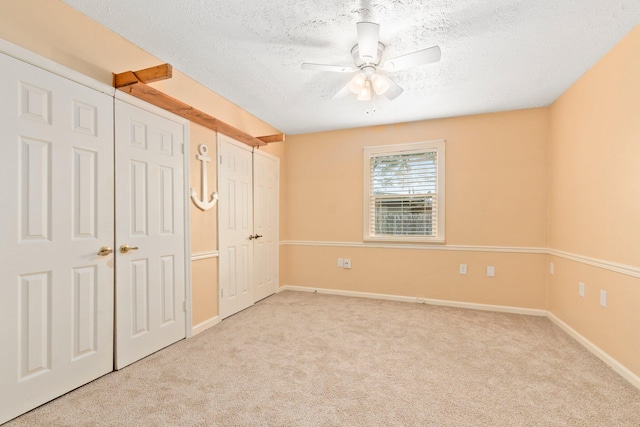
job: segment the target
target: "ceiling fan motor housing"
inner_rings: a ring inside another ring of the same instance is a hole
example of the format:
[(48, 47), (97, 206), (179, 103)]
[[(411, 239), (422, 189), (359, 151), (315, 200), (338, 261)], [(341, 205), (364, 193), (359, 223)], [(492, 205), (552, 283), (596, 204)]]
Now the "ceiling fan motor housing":
[(367, 63), (360, 58), (359, 52), (359, 48), (358, 43), (354, 45), (351, 50), (351, 54), (354, 60), (355, 65), (359, 68), (361, 68), (366, 65), (378, 66), (381, 61), (382, 55), (385, 49), (385, 45), (378, 41), (378, 48), (376, 57), (371, 62)]

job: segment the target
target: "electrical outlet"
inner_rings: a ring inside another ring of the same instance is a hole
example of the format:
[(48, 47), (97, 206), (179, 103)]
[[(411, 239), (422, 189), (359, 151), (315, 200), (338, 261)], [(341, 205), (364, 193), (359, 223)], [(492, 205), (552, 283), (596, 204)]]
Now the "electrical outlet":
[(607, 292), (608, 291), (602, 290), (600, 292), (600, 305), (603, 307), (607, 307)]
[(467, 273), (467, 265), (465, 264), (460, 264), (459, 267), (459, 274), (464, 275), (468, 274)]
[(579, 296), (584, 298), (585, 296), (585, 284), (583, 282), (579, 282)]
[(487, 278), (488, 277), (494, 277), (495, 275), (495, 267), (493, 266), (487, 266), (486, 271)]
[(344, 259), (344, 268), (347, 269), (351, 269), (352, 265), (351, 263), (351, 259)]
[(553, 275), (555, 274), (555, 267), (553, 262), (550, 262), (549, 267), (550, 274)]
[(342, 268), (344, 266), (344, 262), (343, 258), (338, 258), (337, 263), (337, 267)]

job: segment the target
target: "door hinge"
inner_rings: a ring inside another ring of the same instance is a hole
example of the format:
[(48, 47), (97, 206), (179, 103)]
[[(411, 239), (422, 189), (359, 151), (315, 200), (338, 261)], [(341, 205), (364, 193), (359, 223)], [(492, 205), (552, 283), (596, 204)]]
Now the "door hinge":
[(222, 155), (219, 156), (220, 164), (222, 164)]
[(186, 301), (183, 301), (183, 311), (186, 312), (187, 310)]
[(182, 154), (185, 154), (185, 144), (183, 144), (185, 143), (181, 144), (181, 148)]
[(223, 298), (224, 294), (224, 288), (221, 288), (220, 293), (220, 297)]

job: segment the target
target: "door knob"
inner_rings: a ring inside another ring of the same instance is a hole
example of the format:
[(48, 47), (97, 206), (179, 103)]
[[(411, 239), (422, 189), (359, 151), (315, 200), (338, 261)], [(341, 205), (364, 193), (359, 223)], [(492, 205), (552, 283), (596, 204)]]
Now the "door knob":
[(98, 255), (102, 256), (106, 256), (112, 253), (113, 251), (114, 250), (107, 246), (104, 246), (100, 248), (97, 254)]
[(136, 246), (137, 247), (130, 247), (129, 245), (125, 244), (124, 244), (120, 246), (120, 252), (124, 254), (128, 253), (130, 251), (140, 249)]
[(263, 237), (262, 235), (254, 234), (256, 235), (251, 235), (249, 236), (249, 240), (257, 239)]

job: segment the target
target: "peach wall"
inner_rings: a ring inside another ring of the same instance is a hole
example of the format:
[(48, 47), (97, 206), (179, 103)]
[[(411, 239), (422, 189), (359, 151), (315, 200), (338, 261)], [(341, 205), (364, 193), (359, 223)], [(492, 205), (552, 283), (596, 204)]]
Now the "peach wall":
[(638, 183), (640, 182), (640, 105), (640, 25), (589, 71), (551, 106), (552, 147), (550, 154), (550, 247), (565, 251), (640, 267), (640, 251), (637, 244), (640, 240)]
[[(218, 258), (206, 258), (192, 261), (192, 323), (195, 326), (218, 315), (218, 279), (217, 272)], [(208, 156), (212, 159), (207, 165), (207, 174), (208, 196), (217, 189), (216, 163), (217, 153), (217, 146), (216, 133), (199, 125), (191, 123), (190, 130), (190, 188), (195, 189), (201, 198), (202, 163), (197, 158), (199, 145), (204, 144), (208, 149)], [(197, 208), (193, 202), (189, 201), (190, 208), (191, 244), (192, 255), (215, 252), (218, 248), (217, 243), (217, 207), (204, 211)]]
[(546, 170), (548, 127), (548, 109), (533, 109), (518, 111), (310, 134), (289, 136), (287, 143), (287, 239), (333, 241), (362, 241), (363, 147), (440, 139), (446, 139), (446, 244), (476, 245), (546, 247)]
[[(372, 247), (309, 246), (287, 245), (287, 269), (286, 278), (289, 285), (401, 296), (524, 308), (545, 309), (546, 254), (513, 253), (403, 249), (391, 249)], [(338, 257), (352, 259), (352, 269), (336, 268), (336, 261)], [(486, 277), (486, 265), (496, 266), (496, 277)], [(460, 262), (468, 265), (468, 275), (457, 274)]]
[[(363, 147), (440, 139), (446, 139), (446, 245), (496, 246), (546, 248), (548, 109), (533, 109), (518, 111), (292, 136), (287, 141), (286, 184), (287, 200), (285, 229), (288, 242), (284, 250), (286, 261), (282, 284), (339, 289), (544, 309), (546, 273), (542, 255), (533, 253), (519, 254), (492, 252), (462, 252), (458, 251), (309, 246), (307, 242), (362, 242), (363, 176)], [(353, 268), (349, 271), (335, 267), (337, 257), (353, 257)], [(465, 277), (458, 275), (458, 263), (470, 265), (470, 274)], [(486, 265), (494, 265), (497, 271), (496, 278), (486, 279)]]
[[(582, 77), (551, 106), (549, 214), (549, 245), (551, 249), (629, 266), (631, 273), (640, 268), (640, 222), (640, 63), (640, 26), (638, 26)], [(640, 278), (553, 256), (551, 260), (556, 264), (555, 274), (549, 280), (549, 310), (566, 323), (635, 373), (640, 374)], [(600, 307), (599, 290), (608, 291), (608, 308)], [(578, 282), (586, 283), (586, 295), (582, 299), (578, 294)]]

